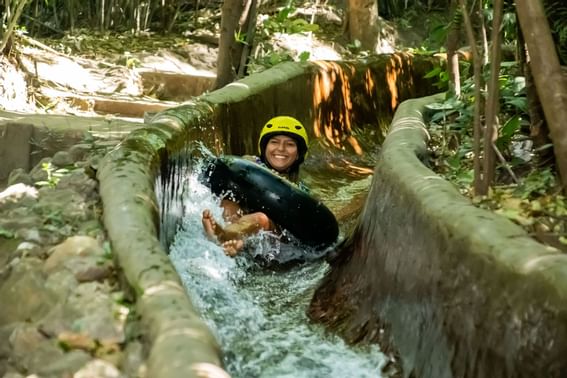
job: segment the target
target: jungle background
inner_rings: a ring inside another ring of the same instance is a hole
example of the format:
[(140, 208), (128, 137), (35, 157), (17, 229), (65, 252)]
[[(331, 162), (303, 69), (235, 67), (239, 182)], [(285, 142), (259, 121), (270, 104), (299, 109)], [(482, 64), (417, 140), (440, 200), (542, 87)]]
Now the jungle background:
[[(363, 59), (372, 54), (401, 51), (438, 57), (439, 66), (427, 75), (438, 78), (438, 89), (447, 93), (445, 102), (430, 106), (431, 167), (452, 182), (477, 205), (498, 212), (521, 225), (539, 241), (567, 251), (567, 204), (563, 195), (567, 177), (567, 86), (565, 66), (567, 62), (567, 6), (561, 0), (343, 0), (288, 1), (228, 0), (223, 2), (212, 0), (5, 0), (1, 6), (0, 106), (3, 110), (32, 113), (85, 115), (126, 113), (137, 104), (148, 114), (189, 100), (167, 91), (161, 83), (178, 77), (157, 76), (151, 85), (143, 85), (140, 77), (158, 66), (203, 76), (201, 91), (219, 88), (237, 79), (266, 69), (283, 61)], [(104, 103), (103, 98), (118, 100)]]

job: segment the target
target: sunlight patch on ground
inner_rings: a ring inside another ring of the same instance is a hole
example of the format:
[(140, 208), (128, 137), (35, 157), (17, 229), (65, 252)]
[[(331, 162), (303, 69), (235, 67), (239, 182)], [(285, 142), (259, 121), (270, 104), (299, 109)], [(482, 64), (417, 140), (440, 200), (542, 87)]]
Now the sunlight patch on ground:
[(156, 54), (138, 54), (137, 56), (141, 63), (140, 70), (149, 69), (159, 71), (163, 71), (180, 73), (192, 75), (215, 77), (214, 68), (206, 69), (200, 69), (191, 64), (187, 63), (185, 59), (171, 52), (161, 50)]
[(29, 103), (27, 99), (28, 95), (27, 88), (27, 84), (24, 78), (23, 73), (18, 70), (11, 64), (7, 60), (4, 56), (0, 56), (0, 77), (2, 80), (2, 85), (0, 85), (0, 108), (10, 111), (33, 111), (34, 106)]
[(333, 44), (326, 44), (310, 36), (301, 34), (286, 34), (276, 33), (274, 37), (274, 45), (276, 45), (283, 49), (293, 52), (298, 56), (303, 52), (306, 51), (310, 52), (310, 60), (341, 60), (342, 58)]
[(97, 67), (97, 62), (84, 59), (76, 60), (47, 51), (23, 46), (21, 60), (28, 72), (35, 74), (40, 81), (60, 90), (69, 90), (87, 94), (102, 93), (120, 93), (137, 96), (142, 95), (141, 83), (137, 75), (126, 67), (117, 66), (101, 68)]

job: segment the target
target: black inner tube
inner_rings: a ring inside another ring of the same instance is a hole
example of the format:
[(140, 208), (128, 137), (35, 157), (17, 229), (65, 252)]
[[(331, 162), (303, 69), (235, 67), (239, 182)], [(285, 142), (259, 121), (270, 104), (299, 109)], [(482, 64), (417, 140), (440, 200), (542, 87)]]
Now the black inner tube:
[(204, 172), (202, 181), (217, 195), (229, 198), (238, 203), (249, 212), (263, 212), (273, 221), (289, 232), (302, 243), (317, 250), (324, 250), (333, 245), (337, 240), (339, 232), (338, 224), (334, 215), (324, 204), (285, 179), (273, 173), (268, 169), (244, 158), (233, 156), (223, 156), (211, 160)]

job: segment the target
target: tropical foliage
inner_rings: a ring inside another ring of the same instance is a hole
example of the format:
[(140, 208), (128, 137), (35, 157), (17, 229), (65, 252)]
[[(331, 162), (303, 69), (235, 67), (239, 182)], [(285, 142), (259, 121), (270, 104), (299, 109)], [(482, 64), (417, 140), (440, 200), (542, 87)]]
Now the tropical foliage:
[[(541, 241), (566, 250), (566, 238), (567, 226), (565, 214), (567, 203), (563, 195), (564, 185), (556, 171), (553, 144), (546, 131), (541, 132), (544, 119), (535, 89), (531, 72), (534, 64), (528, 65), (523, 57), (526, 53), (523, 49), (524, 44), (514, 10), (506, 6), (502, 7), (500, 26), (495, 26), (496, 8), (492, 8), (492, 2), (483, 2), (482, 12), (470, 12), (466, 1), (460, 1), (461, 9), (457, 8), (453, 23), (445, 30), (468, 23), (468, 37), (469, 43), (475, 36), (477, 51), (473, 51), (473, 71), (469, 61), (461, 61), (458, 69), (462, 74), (458, 91), (449, 91), (445, 102), (430, 106), (435, 169), (457, 185), (463, 194), (470, 196), (477, 205), (498, 212), (523, 226), (533, 235)], [(565, 21), (551, 18), (547, 15), (559, 56), (566, 45), (560, 40)], [(450, 87), (451, 75), (441, 66), (428, 74), (439, 79), (439, 86), (444, 88)], [(502, 63), (496, 55), (503, 51), (494, 50), (494, 46), (512, 46), (514, 54), (505, 54)], [(482, 47), (483, 24), (488, 29), (484, 35), (491, 34), (492, 48)], [(491, 117), (488, 109), (491, 105), (496, 111), (493, 123), (488, 122)], [(495, 29), (500, 32), (501, 43), (495, 42)], [(486, 166), (489, 154), (495, 156), (491, 166)], [(493, 126), (494, 132), (492, 138), (488, 132)], [(486, 181), (478, 186), (479, 177)], [(542, 143), (541, 135), (547, 138), (547, 142)], [(494, 176), (488, 177), (490, 170)]]
[[(418, 45), (411, 47), (414, 53), (447, 53), (448, 62), (455, 53), (459, 58), (456, 68), (444, 63), (429, 73), (429, 77), (437, 77), (439, 90), (450, 89), (444, 102), (431, 107), (431, 128), (433, 139), (434, 166), (480, 206), (496, 210), (527, 227), (535, 234), (558, 233), (560, 242), (564, 240), (566, 203), (561, 193), (564, 186), (559, 179), (553, 153), (553, 141), (549, 139), (539, 97), (526, 59), (525, 42), (516, 10), (520, 0), (377, 0), (377, 9), (384, 26), (391, 21), (410, 34), (426, 25), (427, 33)], [(136, 64), (124, 53), (136, 49), (136, 36), (147, 36), (155, 33), (172, 34), (166, 43), (173, 45), (184, 43), (182, 35), (205, 29), (212, 30), (215, 38), (220, 30), (222, 2), (193, 0), (5, 0), (1, 7), (1, 52), (9, 52), (11, 34), (17, 31), (36, 37), (59, 38), (65, 49), (103, 49), (123, 52), (126, 65)], [(319, 24), (309, 12), (324, 7), (339, 8), (345, 25), (346, 15), (357, 2), (335, 2), (271, 0), (258, 3), (258, 11), (253, 14), (256, 28), (235, 30), (229, 37), (250, 55), (239, 57), (237, 63), (245, 62), (245, 67), (238, 70), (244, 74), (256, 72), (286, 60), (309, 60), (309, 50), (294, 56), (271, 43), (274, 34), (312, 33), (316, 35), (326, 32), (323, 24)], [(561, 0), (541, 0), (560, 64), (567, 65), (567, 4)], [(357, 40), (343, 40), (345, 48), (361, 57), (368, 55)], [(119, 38), (109, 38), (109, 31), (121, 33)], [(491, 137), (485, 130), (495, 130)], [(437, 19), (439, 12), (445, 15)]]

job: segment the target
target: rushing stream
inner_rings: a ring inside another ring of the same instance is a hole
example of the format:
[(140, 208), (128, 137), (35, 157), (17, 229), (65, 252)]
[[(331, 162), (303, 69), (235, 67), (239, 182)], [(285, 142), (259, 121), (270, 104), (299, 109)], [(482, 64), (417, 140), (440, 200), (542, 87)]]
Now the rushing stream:
[(357, 377), (380, 377), (380, 371), (387, 360), (377, 347), (352, 347), (347, 345), (338, 337), (328, 333), (320, 325), (311, 324), (305, 313), (313, 291), (327, 270), (327, 264), (322, 261), (312, 262), (289, 269), (276, 271), (260, 267), (251, 256), (277, 254), (278, 250), (273, 235), (260, 235), (249, 242), (245, 252), (235, 258), (227, 257), (219, 246), (207, 239), (202, 229), (201, 212), (208, 207), (220, 221), (222, 212), (218, 200), (198, 180), (196, 174), (190, 174), (184, 183), (183, 206), (184, 221), (176, 234), (170, 248), (170, 256), (190, 296), (222, 346), (227, 371), (235, 378), (271, 377)]

